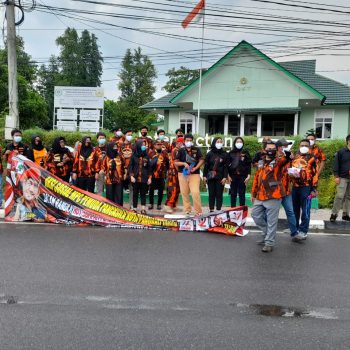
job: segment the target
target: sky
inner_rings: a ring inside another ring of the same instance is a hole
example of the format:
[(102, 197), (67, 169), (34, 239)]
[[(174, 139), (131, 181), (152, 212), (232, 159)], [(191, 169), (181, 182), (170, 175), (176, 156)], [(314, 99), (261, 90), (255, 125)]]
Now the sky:
[[(59, 50), (55, 43), (55, 39), (62, 34), (67, 27), (74, 27), (80, 32), (86, 28), (97, 36), (102, 55), (105, 59), (102, 83), (107, 98), (116, 100), (119, 96), (118, 81), (121, 59), (128, 48), (142, 47), (142, 52), (149, 55), (155, 65), (158, 75), (155, 83), (157, 90), (154, 97), (160, 97), (166, 93), (162, 88), (167, 80), (165, 74), (170, 68), (184, 66), (195, 69), (201, 67), (202, 29), (200, 23), (183, 29), (180, 23), (197, 1), (177, 0), (86, 0), (91, 3), (86, 3), (75, 0), (36, 0), (37, 8), (30, 12), (26, 12), (23, 24), (17, 28), (17, 33), (24, 38), (26, 50), (38, 64), (46, 63), (51, 55), (57, 55)], [(263, 0), (206, 0), (206, 12), (204, 29), (203, 60), (202, 67), (209, 67), (242, 40), (248, 41), (269, 56), (279, 62), (294, 60), (317, 59), (316, 71), (320, 74), (350, 85), (350, 42), (347, 37), (350, 33), (350, 4), (345, 0), (312, 0), (308, 1), (284, 0), (274, 0), (270, 2)], [(0, 9), (0, 24), (6, 26), (3, 5)], [(22, 0), (27, 9), (32, 0)], [(113, 4), (119, 6), (106, 6), (101, 3)], [(90, 15), (82, 11), (96, 12)], [(0, 40), (0, 46), (3, 47), (3, 40)], [(66, 18), (71, 15), (76, 18)]]

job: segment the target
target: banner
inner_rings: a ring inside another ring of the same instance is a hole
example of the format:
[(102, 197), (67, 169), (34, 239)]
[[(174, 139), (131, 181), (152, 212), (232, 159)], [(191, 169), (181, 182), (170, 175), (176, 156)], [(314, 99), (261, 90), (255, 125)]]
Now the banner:
[(173, 220), (139, 214), (119, 206), (100, 196), (82, 190), (65, 182), (26, 158), (22, 156), (14, 156), (8, 164), (5, 191), (5, 220), (13, 222), (29, 221), (73, 225), (96, 225), (114, 228), (149, 229), (173, 231), (198, 231), (222, 233), (228, 235), (235, 235), (244, 236), (247, 232), (244, 228), (248, 210), (246, 206), (227, 209), (219, 212), (177, 220)]

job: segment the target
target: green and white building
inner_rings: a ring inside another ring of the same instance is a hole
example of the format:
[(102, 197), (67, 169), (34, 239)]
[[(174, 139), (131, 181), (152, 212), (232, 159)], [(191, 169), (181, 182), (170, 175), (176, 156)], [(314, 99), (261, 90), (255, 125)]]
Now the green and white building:
[[(220, 133), (226, 135), (286, 136), (295, 135), (304, 135), (309, 129), (314, 129), (320, 139), (335, 138), (343, 138), (350, 133), (350, 87), (316, 73), (316, 60), (308, 60), (277, 63), (246, 41), (242, 41), (203, 74), (200, 104), (199, 135)], [(144, 105), (140, 108), (164, 115), (164, 128), (170, 134), (180, 127), (186, 132), (194, 132), (197, 128), (197, 119), (199, 79), (189, 85)]]

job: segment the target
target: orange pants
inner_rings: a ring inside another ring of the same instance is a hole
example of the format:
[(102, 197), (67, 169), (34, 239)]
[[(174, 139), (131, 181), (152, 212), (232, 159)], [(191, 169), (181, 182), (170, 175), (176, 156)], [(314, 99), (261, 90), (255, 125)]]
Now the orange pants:
[(178, 174), (176, 170), (172, 170), (174, 171), (169, 171), (168, 177), (167, 192), (167, 199), (165, 205), (166, 205), (172, 208), (175, 208), (177, 204), (180, 192), (179, 182), (178, 178)]
[(193, 174), (186, 176), (179, 172), (178, 176), (181, 194), (183, 199), (184, 211), (186, 213), (190, 213), (192, 209), (190, 199), (190, 192), (193, 200), (194, 211), (195, 209), (196, 214), (201, 214), (202, 212), (200, 193), (200, 174)]

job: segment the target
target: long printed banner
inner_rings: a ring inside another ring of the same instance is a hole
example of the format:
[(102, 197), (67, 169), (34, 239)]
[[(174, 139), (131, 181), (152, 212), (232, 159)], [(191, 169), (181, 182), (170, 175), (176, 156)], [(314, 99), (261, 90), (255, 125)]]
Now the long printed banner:
[(178, 220), (174, 220), (138, 214), (117, 205), (100, 196), (82, 190), (63, 181), (37, 165), (23, 156), (17, 156), (12, 158), (8, 165), (5, 192), (5, 220), (15, 222), (26, 221), (45, 222), (72, 225), (96, 225), (115, 228), (152, 229), (161, 230), (217, 232), (229, 235), (245, 235), (244, 225), (247, 217), (247, 206), (233, 208), (210, 214)]

